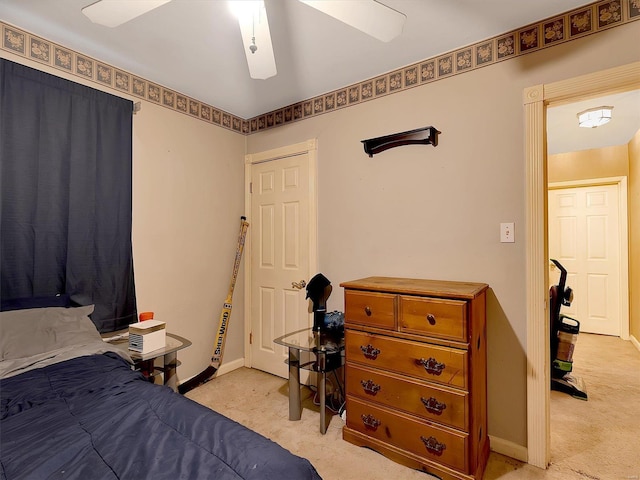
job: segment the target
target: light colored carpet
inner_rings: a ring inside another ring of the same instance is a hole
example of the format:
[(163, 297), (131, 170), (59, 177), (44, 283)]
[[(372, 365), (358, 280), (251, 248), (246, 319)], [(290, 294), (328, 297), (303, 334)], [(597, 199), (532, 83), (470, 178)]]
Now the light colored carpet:
[(492, 453), (484, 480), (500, 479), (505, 480), (640, 480), (640, 352), (629, 342), (616, 337), (579, 333), (574, 356), (574, 374), (584, 380), (588, 396), (588, 401), (579, 400), (561, 392), (551, 391), (551, 464), (546, 471)]
[[(584, 379), (589, 397), (586, 402), (558, 392), (552, 392), (551, 413), (551, 465), (546, 471), (492, 452), (484, 480), (640, 480), (640, 353), (629, 343), (616, 338), (580, 333), (574, 356), (574, 373)], [(319, 409), (313, 404), (311, 391), (305, 387), (302, 391), (303, 405), (302, 420), (288, 421), (288, 386), (286, 380), (257, 370), (242, 368), (219, 377), (187, 393), (188, 397), (225, 415), (275, 441), (293, 453), (309, 459), (324, 480), (414, 480), (429, 480), (432, 476), (402, 466), (371, 450), (358, 447), (342, 440), (343, 419), (333, 414), (325, 436), (319, 433)]]

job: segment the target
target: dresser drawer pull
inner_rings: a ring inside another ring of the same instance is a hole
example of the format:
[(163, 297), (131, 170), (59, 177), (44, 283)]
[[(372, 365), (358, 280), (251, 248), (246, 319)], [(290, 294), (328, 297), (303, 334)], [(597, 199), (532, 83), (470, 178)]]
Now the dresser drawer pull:
[(446, 444), (438, 442), (436, 438), (432, 436), (428, 438), (422, 436), (420, 437), (426, 448), (432, 454), (440, 456), (446, 448)]
[(375, 396), (376, 395), (379, 390), (380, 392), (381, 387), (380, 385), (375, 383), (371, 380), (361, 380), (360, 382), (363, 388), (365, 393)]
[(430, 358), (426, 360), (422, 358), (416, 361), (419, 365), (422, 365), (425, 369), (427, 373), (438, 376), (442, 373), (446, 366), (443, 362), (442, 364), (432, 357), (428, 357)]
[(367, 316), (371, 316), (372, 312), (370, 307), (368, 306), (367, 305), (364, 309), (365, 313)]
[(365, 346), (361, 346), (360, 348), (366, 358), (371, 360), (375, 360), (380, 353), (381, 353), (379, 349), (375, 348), (373, 345), (369, 344)]
[(381, 423), (382, 422), (369, 414), (366, 415), (362, 413), (361, 418), (365, 427), (365, 428), (370, 429), (375, 431)]
[(434, 314), (429, 313), (426, 318), (429, 324), (433, 326), (436, 322), (436, 318)]
[(428, 400), (421, 396), (421, 401), (428, 412), (436, 415), (440, 415), (446, 408), (446, 404), (440, 402), (435, 398), (431, 396)]

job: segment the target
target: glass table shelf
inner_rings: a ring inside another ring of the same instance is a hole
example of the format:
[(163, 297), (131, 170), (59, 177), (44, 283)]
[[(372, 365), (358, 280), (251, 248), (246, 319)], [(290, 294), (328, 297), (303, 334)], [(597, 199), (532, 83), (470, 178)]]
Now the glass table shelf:
[[(344, 362), (343, 354), (344, 348), (344, 336), (343, 332), (318, 331), (310, 328), (291, 332), (274, 339), (274, 343), (287, 347), (288, 351), (289, 379), (289, 420), (300, 420), (301, 416), (300, 381), (300, 368), (313, 371), (318, 373), (317, 384), (317, 389), (320, 402), (320, 430), (322, 434), (326, 433), (326, 373), (340, 368)], [(304, 358), (302, 364), (300, 358)]]

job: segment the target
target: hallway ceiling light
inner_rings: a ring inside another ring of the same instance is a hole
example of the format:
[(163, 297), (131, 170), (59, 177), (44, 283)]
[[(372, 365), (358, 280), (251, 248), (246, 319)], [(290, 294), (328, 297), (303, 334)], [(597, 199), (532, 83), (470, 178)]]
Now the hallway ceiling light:
[(609, 106), (602, 106), (583, 111), (577, 114), (580, 127), (589, 128), (595, 128), (603, 125), (607, 123), (611, 120), (613, 107)]

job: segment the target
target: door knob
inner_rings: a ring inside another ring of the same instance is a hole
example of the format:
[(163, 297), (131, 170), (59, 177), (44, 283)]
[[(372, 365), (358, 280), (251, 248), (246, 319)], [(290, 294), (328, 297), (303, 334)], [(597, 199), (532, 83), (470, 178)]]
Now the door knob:
[(306, 285), (306, 281), (304, 280), (299, 281), (301, 282), (292, 282), (292, 284), (291, 284), (293, 288), (300, 289), (304, 288)]

